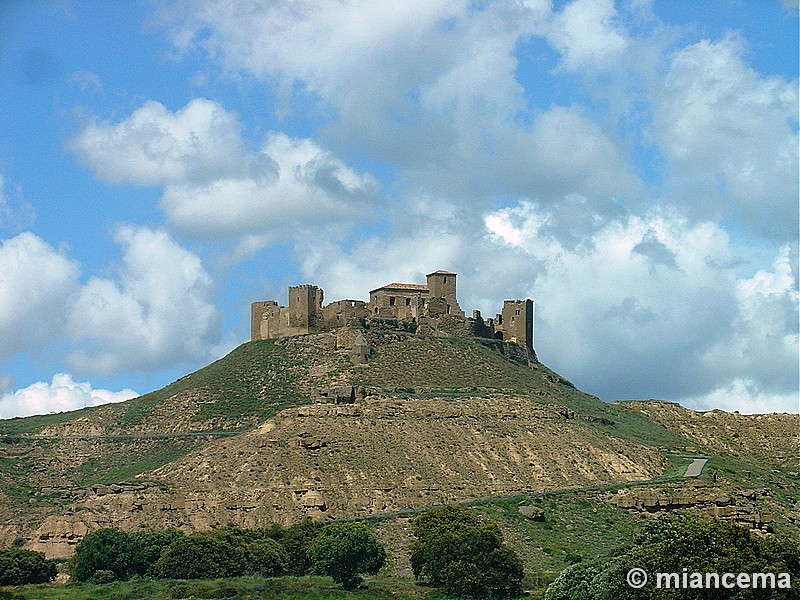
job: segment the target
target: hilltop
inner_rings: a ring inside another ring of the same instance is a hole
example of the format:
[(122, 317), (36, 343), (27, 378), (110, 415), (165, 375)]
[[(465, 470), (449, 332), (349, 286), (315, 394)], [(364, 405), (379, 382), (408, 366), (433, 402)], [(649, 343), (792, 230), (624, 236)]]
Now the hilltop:
[[(447, 502), (478, 503), (479, 509), (504, 521), (509, 537), (524, 549), (536, 568), (560, 568), (573, 543), (551, 527), (573, 515), (574, 527), (597, 530), (595, 519), (603, 519), (612, 531), (590, 534), (600, 548), (611, 547), (617, 526), (627, 536), (640, 516), (677, 508), (722, 513), (756, 527), (774, 527), (797, 531), (797, 415), (742, 416), (719, 412), (697, 413), (666, 402), (607, 403), (582, 392), (558, 374), (515, 353), (514, 345), (491, 339), (429, 336), (375, 330), (367, 332), (372, 351), (366, 364), (355, 364), (347, 350), (337, 349), (329, 333), (247, 342), (220, 360), (157, 391), (126, 402), (61, 414), (0, 421), (0, 544), (20, 543), (53, 556), (68, 556), (84, 533), (101, 526), (200, 529), (232, 523), (250, 527), (305, 518), (392, 517), (379, 527), (395, 546), (396, 570), (405, 568), (398, 549), (404, 544), (408, 511)], [(705, 455), (713, 457), (703, 476), (688, 482), (681, 478), (688, 460), (677, 455)], [(586, 490), (568, 497), (545, 494), (578, 488)], [(542, 535), (558, 553), (542, 553)]]

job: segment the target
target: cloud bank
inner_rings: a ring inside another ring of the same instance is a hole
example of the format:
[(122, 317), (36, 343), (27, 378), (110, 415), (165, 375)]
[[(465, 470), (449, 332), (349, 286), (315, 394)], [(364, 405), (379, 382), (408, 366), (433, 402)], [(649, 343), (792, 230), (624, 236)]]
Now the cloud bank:
[(0, 394), (0, 418), (21, 417), (39, 414), (70, 411), (86, 407), (115, 402), (120, 402), (139, 396), (134, 390), (124, 389), (118, 392), (114, 392), (102, 389), (93, 389), (89, 382), (75, 382), (70, 374), (60, 373), (54, 375), (50, 383), (44, 382), (35, 383), (11, 393)]

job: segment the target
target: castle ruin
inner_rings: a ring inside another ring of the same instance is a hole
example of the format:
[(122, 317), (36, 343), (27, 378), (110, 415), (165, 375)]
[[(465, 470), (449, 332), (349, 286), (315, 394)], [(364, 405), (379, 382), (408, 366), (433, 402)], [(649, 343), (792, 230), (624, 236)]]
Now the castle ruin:
[(273, 339), (336, 330), (342, 328), (365, 329), (398, 329), (422, 335), (436, 335), (491, 338), (518, 345), (535, 361), (534, 342), (534, 300), (504, 300), (502, 311), (493, 318), (484, 319), (479, 310), (474, 310), (471, 317), (467, 317), (457, 302), (456, 287), (457, 274), (449, 271), (437, 270), (427, 275), (427, 284), (401, 283), (390, 283), (370, 291), (369, 301), (346, 299), (323, 305), (324, 291), (316, 285), (290, 286), (288, 290), (288, 306), (281, 306), (274, 300), (254, 302), (251, 306), (251, 340)]

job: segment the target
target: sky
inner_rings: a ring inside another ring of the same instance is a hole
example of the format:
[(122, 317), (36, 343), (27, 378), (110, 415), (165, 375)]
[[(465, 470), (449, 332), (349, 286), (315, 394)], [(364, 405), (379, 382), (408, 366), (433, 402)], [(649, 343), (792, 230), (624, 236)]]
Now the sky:
[(143, 395), (215, 360), (249, 339), (249, 303), (272, 298), (286, 304), (287, 286), (310, 282), (324, 288), (326, 302), (343, 298), (367, 299), (369, 290), (393, 281), (424, 282), (424, 275), (439, 268), (458, 272), (459, 305), (492, 317), (507, 298), (536, 300), (536, 350), (540, 360), (585, 391), (606, 400), (657, 398), (700, 410), (717, 408), (747, 412), (798, 412), (798, 15), (797, 0), (587, 0), (451, 1), (140, 2), (3, 0), (0, 14), (0, 418), (73, 409)]

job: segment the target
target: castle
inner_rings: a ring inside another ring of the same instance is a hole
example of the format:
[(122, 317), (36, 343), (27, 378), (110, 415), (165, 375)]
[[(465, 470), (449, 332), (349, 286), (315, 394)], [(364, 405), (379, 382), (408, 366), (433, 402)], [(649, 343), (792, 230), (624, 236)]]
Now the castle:
[(474, 310), (471, 317), (466, 317), (457, 300), (456, 289), (456, 273), (438, 270), (427, 275), (427, 284), (390, 283), (370, 291), (370, 301), (344, 299), (323, 306), (323, 290), (315, 285), (289, 286), (287, 307), (280, 306), (275, 300), (254, 302), (251, 306), (251, 340), (272, 339), (334, 330), (342, 328), (364, 329), (377, 328), (399, 329), (423, 335), (438, 335), (491, 338), (518, 345), (535, 361), (534, 344), (534, 300), (504, 300), (502, 311), (493, 318), (483, 319), (479, 310)]

